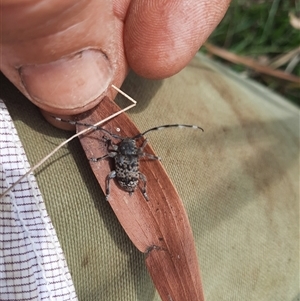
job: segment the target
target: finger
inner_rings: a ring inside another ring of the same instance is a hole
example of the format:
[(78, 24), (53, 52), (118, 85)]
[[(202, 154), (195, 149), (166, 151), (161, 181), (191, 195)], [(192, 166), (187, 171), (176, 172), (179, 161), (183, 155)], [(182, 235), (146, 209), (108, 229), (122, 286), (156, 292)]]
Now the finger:
[(2, 16), (1, 26), (2, 40), (2, 61), (1, 70), (16, 86), (23, 93), (39, 107), (53, 114), (76, 114), (95, 106), (103, 97), (112, 92), (108, 88), (112, 82), (118, 86), (122, 83), (127, 71), (127, 67), (124, 53), (120, 49), (122, 44), (122, 31), (121, 24), (114, 15), (112, 2), (108, 0), (49, 0), (45, 1), (33, 0), (22, 1), (16, 0), (2, 0), (1, 4)]
[(228, 7), (230, 0), (219, 1), (215, 0), (201, 0), (197, 1), (189, 0), (158, 0), (154, 1), (140, 0), (133, 0), (130, 5), (125, 25), (124, 36), (125, 51), (129, 65), (135, 72), (142, 76), (149, 78), (164, 78), (172, 75), (176, 73), (186, 66), (222, 18)]

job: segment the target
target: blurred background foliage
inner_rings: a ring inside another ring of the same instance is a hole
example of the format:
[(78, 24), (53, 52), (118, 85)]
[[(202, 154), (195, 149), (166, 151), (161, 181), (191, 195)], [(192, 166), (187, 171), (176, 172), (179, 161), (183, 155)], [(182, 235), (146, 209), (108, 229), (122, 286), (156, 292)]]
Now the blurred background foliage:
[(300, 0), (232, 0), (231, 4), (223, 20), (209, 38), (206, 45), (200, 50), (219, 59), (224, 63), (229, 65), (232, 69), (258, 81), (264, 84), (270, 88), (283, 95), (290, 100), (300, 106)]

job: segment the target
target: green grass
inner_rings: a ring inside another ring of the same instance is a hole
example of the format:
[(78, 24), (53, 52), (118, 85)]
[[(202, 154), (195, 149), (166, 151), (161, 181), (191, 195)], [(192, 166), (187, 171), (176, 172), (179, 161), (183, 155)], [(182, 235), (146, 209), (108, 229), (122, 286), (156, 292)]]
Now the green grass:
[[(300, 30), (295, 29), (290, 25), (289, 16), (290, 11), (300, 16), (300, 2), (297, 0), (293, 1), (285, 0), (276, 0), (272, 1), (268, 0), (233, 0), (223, 20), (209, 38), (208, 42), (241, 56), (247, 56), (259, 59), (263, 57), (269, 61), (300, 46)], [(300, 105), (300, 95), (299, 86), (274, 78), (263, 76), (250, 72), (249, 75), (285, 96), (292, 101)], [(244, 66), (231, 64), (232, 68), (239, 72), (247, 70)], [(299, 77), (300, 75), (300, 63), (290, 72)], [(285, 70), (286, 65), (279, 68)]]

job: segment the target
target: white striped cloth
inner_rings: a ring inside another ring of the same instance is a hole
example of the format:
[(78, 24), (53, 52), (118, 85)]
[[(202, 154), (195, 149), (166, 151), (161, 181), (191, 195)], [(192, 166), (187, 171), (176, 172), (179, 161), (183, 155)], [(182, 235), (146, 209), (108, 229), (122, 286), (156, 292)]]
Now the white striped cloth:
[[(55, 231), (48, 215), (41, 195), (35, 177), (31, 174), (20, 183), (10, 192), (0, 199), (0, 301), (13, 300), (47, 300), (60, 301), (77, 299), (72, 280), (61, 248)], [(2, 195), (4, 191), (20, 178), (30, 167), (16, 130), (5, 105), (0, 98), (0, 194)]]

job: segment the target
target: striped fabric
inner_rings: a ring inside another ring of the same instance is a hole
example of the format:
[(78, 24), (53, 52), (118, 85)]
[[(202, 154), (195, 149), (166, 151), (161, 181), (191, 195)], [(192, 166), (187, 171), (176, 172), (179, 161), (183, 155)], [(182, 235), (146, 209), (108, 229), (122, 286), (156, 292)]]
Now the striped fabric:
[[(34, 176), (31, 174), (20, 183), (10, 192), (0, 199), (0, 301), (13, 300), (47, 300), (60, 301), (77, 299), (71, 277), (61, 248), (51, 221), (48, 215), (41, 195)], [(30, 167), (15, 128), (4, 104), (0, 98), (0, 195), (24, 174)]]

